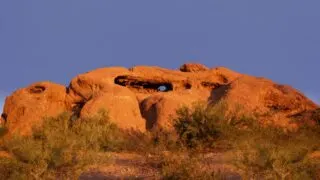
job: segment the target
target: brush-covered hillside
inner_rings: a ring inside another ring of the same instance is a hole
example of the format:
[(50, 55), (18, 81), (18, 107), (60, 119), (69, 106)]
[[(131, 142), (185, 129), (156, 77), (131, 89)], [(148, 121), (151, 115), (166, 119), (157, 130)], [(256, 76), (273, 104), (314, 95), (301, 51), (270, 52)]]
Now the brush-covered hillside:
[(37, 82), (27, 87), (19, 89), (6, 98), (0, 126), (0, 179), (289, 179), (320, 179), (320, 108), (302, 93), (290, 86), (279, 84), (268, 79), (239, 73), (223, 67), (208, 68), (200, 64), (188, 63), (174, 70), (157, 67), (143, 66), (136, 66), (128, 69), (123, 67), (104, 67), (75, 76), (67, 87), (51, 82)]

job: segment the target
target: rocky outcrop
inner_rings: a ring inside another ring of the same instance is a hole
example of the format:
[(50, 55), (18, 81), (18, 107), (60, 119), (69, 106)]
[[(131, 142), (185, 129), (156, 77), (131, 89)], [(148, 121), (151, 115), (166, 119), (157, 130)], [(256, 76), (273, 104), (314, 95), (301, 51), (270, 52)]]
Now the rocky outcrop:
[(142, 117), (139, 108), (139, 103), (134, 93), (126, 88), (119, 86), (112, 86), (104, 90), (104, 92), (95, 94), (90, 100), (85, 103), (80, 113), (80, 117), (87, 117), (98, 112), (102, 109), (103, 110), (107, 110), (108, 114), (110, 118), (110, 121), (116, 123), (120, 128), (127, 129), (131, 128), (136, 129), (141, 131), (145, 131), (145, 121)]
[(180, 71), (185, 72), (193, 72), (206, 71), (210, 69), (205, 66), (201, 64), (189, 63), (185, 63), (187, 64), (183, 64), (180, 68), (179, 67)]
[(42, 119), (46, 117), (55, 116), (67, 110), (68, 108), (66, 104), (66, 88), (61, 85), (49, 82), (41, 82), (30, 85), (29, 87), (20, 89), (16, 91), (10, 96), (6, 98), (5, 103), (4, 110), (2, 116), (3, 121), (10, 132), (17, 132), (21, 134), (27, 134), (31, 131), (33, 126), (41, 125)]
[(14, 92), (11, 96), (7, 97), (2, 118), (10, 132), (18, 132), (25, 133), (30, 132), (32, 125), (41, 125), (42, 117), (56, 115), (63, 111), (72, 111), (80, 117), (90, 116), (102, 109), (108, 110), (112, 122), (124, 129), (152, 130), (161, 127), (168, 128), (172, 126), (171, 120), (175, 113), (176, 109), (184, 105), (190, 106), (195, 101), (205, 101), (209, 103), (226, 102), (232, 108), (235, 104), (240, 104), (245, 112), (259, 114), (263, 120), (278, 125), (286, 126), (290, 123), (288, 118), (305, 111), (317, 109), (316, 105), (301, 93), (291, 87), (277, 84), (267, 79), (250, 76), (238, 73), (223, 67), (209, 68), (199, 64), (183, 64), (178, 71), (158, 67), (136, 66), (131, 68), (115, 67), (101, 68), (79, 75), (72, 79), (68, 87), (66, 87), (48, 82), (37, 83)]
[(274, 124), (285, 127), (289, 127), (290, 125), (295, 126), (295, 124), (290, 124), (291, 117), (296, 114), (297, 114), (317, 108), (317, 105), (307, 98), (300, 92), (290, 86), (277, 84), (270, 80), (264, 78), (260, 78), (244, 75), (235, 80), (228, 84), (212, 90), (211, 96), (211, 100), (213, 103), (218, 102), (222, 99), (226, 102), (231, 109), (236, 107), (240, 107), (243, 112), (247, 114), (249, 113), (258, 117), (265, 123), (269, 123)]

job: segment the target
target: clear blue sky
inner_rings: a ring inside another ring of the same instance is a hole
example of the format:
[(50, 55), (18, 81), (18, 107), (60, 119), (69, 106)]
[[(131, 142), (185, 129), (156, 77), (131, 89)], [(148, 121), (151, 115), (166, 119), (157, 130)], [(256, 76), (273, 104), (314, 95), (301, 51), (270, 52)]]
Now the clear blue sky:
[(98, 67), (114, 65), (129, 67), (135, 65), (155, 65), (170, 68), (178, 68), (182, 63), (192, 60), (197, 61), (211, 67), (218, 66), (224, 66), (240, 72), (269, 78), (279, 83), (291, 85), (305, 93), (316, 101), (320, 99), (320, 85), (319, 81), (320, 67), (320, 0), (269, 0), (265, 1), (229, 0), (60, 0), (46, 1), (42, 0), (1, 0), (0, 8), (0, 99), (14, 90), (36, 81), (48, 80), (68, 85), (70, 79), (76, 75)]

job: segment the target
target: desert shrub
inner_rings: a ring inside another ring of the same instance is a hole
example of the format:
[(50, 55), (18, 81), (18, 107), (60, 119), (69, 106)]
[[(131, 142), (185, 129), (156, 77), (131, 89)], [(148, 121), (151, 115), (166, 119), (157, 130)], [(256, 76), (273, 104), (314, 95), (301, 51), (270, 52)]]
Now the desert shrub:
[[(277, 133), (269, 130), (265, 130), (255, 131), (255, 135), (251, 134), (250, 138), (246, 137), (241, 139), (237, 142), (238, 146), (236, 149), (237, 155), (234, 164), (244, 172), (243, 176), (247, 178), (254, 178), (259, 179), (263, 178), (280, 179), (314, 179), (317, 169), (320, 168), (319, 163), (315, 160), (308, 157), (309, 154), (319, 145), (317, 141), (311, 140), (304, 136), (296, 135), (294, 136)], [(273, 134), (272, 136), (267, 134)]]
[[(320, 150), (320, 127), (302, 127), (296, 132), (285, 132), (279, 128), (268, 126), (262, 127), (254, 117), (227, 112), (228, 108), (224, 102), (213, 105), (198, 103), (191, 108), (183, 107), (178, 109), (174, 124), (175, 132), (162, 129), (144, 133), (134, 130), (121, 130), (114, 124), (110, 122), (106, 111), (102, 111), (93, 116), (80, 119), (69, 113), (64, 113), (56, 117), (45, 118), (41, 127), (35, 128), (30, 136), (23, 136), (15, 135), (8, 139), (4, 139), (0, 144), (0, 149), (9, 152), (13, 157), (0, 157), (0, 179), (76, 179), (85, 169), (90, 164), (96, 164), (107, 160), (98, 155), (106, 151), (132, 151), (140, 153), (153, 154), (159, 157), (161, 175), (166, 179), (223, 179), (222, 174), (205, 169), (201, 160), (194, 155), (205, 149), (220, 149), (232, 151), (235, 156), (232, 162), (239, 170), (245, 179), (314, 179), (316, 170), (320, 169), (318, 161), (309, 157), (310, 153)], [(162, 153), (168, 151), (181, 153), (190, 152), (191, 156), (182, 156), (176, 155), (162, 156)], [(6, 133), (5, 126), (0, 132)]]
[(236, 153), (234, 164), (240, 169), (241, 169), (245, 178), (262, 179), (264, 178), (269, 179), (315, 179), (316, 175), (316, 171), (320, 168), (320, 162), (315, 159), (310, 158), (309, 154), (317, 150), (319, 150), (320, 146), (318, 138), (320, 134), (316, 128), (305, 128), (303, 127), (296, 132), (285, 132), (283, 129), (271, 126), (265, 127), (254, 127), (256, 128), (251, 127), (241, 133), (237, 141), (234, 142), (234, 149)]
[(149, 143), (151, 146), (151, 151), (154, 153), (158, 153), (155, 151), (168, 151), (175, 152), (183, 150), (183, 145), (182, 145), (176, 132), (172, 130), (160, 129), (158, 129), (148, 133), (150, 137)]
[(0, 179), (12, 180), (27, 179), (27, 167), (22, 163), (21, 163), (14, 159), (2, 157), (0, 157)]
[(230, 148), (232, 140), (237, 137), (237, 135), (239, 132), (239, 128), (249, 126), (256, 126), (256, 122), (252, 117), (241, 114), (239, 116), (236, 111), (234, 114), (227, 113), (228, 108), (226, 103), (222, 102), (214, 105), (207, 105), (203, 103), (199, 102), (194, 104), (192, 108), (184, 107), (177, 110), (177, 116), (174, 120), (174, 126), (177, 133), (182, 144), (190, 148), (221, 148), (226, 149)]
[(170, 154), (172, 155), (161, 156), (161, 160), (160, 164), (161, 172), (160, 172), (163, 179), (177, 180), (182, 179), (180, 180), (197, 179), (201, 180), (212, 179), (226, 179), (226, 175), (219, 171), (215, 171), (212, 169), (204, 166), (204, 164), (199, 157), (187, 155), (178, 155)]
[(53, 179), (59, 178), (66, 179), (75, 179), (84, 171), (86, 166), (108, 160), (101, 159), (97, 154), (109, 151), (128, 151), (142, 153), (156, 153), (170, 149), (173, 150), (176, 146), (177, 140), (173, 132), (162, 130), (144, 133), (134, 130), (122, 130), (109, 120), (108, 115), (106, 111), (101, 111), (97, 114), (86, 118), (77, 119), (72, 113), (63, 113), (56, 117), (51, 117), (45, 118), (41, 127), (34, 127), (31, 135), (27, 136), (13, 135), (10, 139), (6, 139), (1, 142), (0, 150), (4, 150), (12, 154), (12, 158), (8, 159), (0, 159), (0, 169), (3, 173), (4, 179)]
[(110, 150), (118, 149), (124, 137), (121, 130), (107, 119), (108, 117), (104, 110), (96, 115), (88, 118), (73, 120), (70, 113), (64, 113), (54, 118), (50, 117), (45, 119), (41, 128), (34, 128), (33, 133), (29, 136), (14, 135), (9, 139), (5, 139), (2, 143), (2, 148), (14, 156), (8, 159), (1, 159), (0, 164), (0, 168), (3, 175), (8, 179), (19, 179), (19, 177), (23, 179), (54, 179), (58, 178), (67, 179), (76, 179), (88, 164), (98, 163), (101, 159), (97, 157), (98, 152)]
[(212, 111), (207, 111), (203, 104), (196, 104), (191, 110), (187, 107), (183, 107), (177, 110), (177, 117), (174, 122), (174, 127), (177, 132), (182, 143), (189, 147), (197, 147), (206, 144), (214, 142), (214, 140), (218, 138), (221, 132), (220, 127), (218, 122), (224, 121), (224, 118), (220, 112), (216, 114), (211, 114)]
[(234, 152), (235, 156), (232, 162), (240, 171), (245, 179), (303, 179), (314, 179), (316, 171), (320, 169), (320, 163), (315, 159), (309, 158), (309, 154), (320, 149), (320, 130), (319, 126), (311, 127), (310, 126), (302, 127), (297, 132), (286, 132), (281, 128), (273, 126), (260, 125), (257, 119), (251, 116), (235, 114), (227, 114), (228, 107), (224, 104), (217, 104), (213, 106), (209, 106), (200, 103), (190, 108), (184, 107), (178, 110), (174, 126), (178, 134), (180, 141), (187, 147), (192, 149), (203, 148), (203, 147), (216, 149), (222, 147), (226, 150)]

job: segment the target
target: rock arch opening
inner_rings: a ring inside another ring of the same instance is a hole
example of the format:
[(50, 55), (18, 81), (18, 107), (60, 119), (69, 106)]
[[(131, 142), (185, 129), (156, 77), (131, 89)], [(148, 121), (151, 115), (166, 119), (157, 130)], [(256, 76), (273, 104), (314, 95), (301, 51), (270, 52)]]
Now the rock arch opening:
[(28, 92), (35, 94), (39, 94), (45, 91), (46, 89), (46, 87), (41, 85), (36, 85), (28, 90), (30, 91)]
[(164, 92), (173, 91), (173, 87), (172, 83), (168, 82), (156, 81), (158, 80), (144, 79), (139, 77), (129, 76), (119, 76), (114, 79), (114, 83), (122, 86), (127, 87), (135, 91), (140, 92)]

